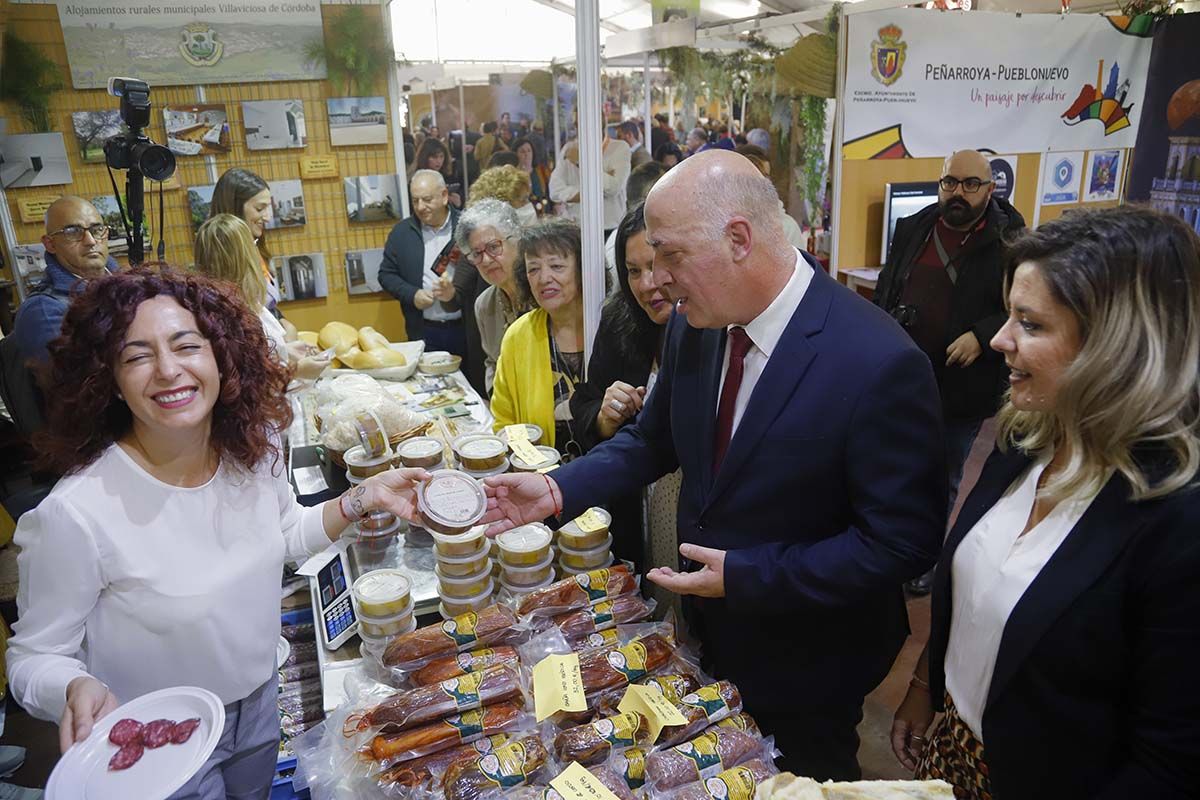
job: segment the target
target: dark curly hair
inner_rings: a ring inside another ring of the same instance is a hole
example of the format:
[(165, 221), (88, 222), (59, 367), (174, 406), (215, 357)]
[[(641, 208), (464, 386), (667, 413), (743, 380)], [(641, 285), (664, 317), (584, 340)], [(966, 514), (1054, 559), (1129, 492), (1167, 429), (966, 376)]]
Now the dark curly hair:
[(157, 296), (170, 296), (195, 316), (201, 334), (210, 342), (221, 379), (220, 397), (212, 412), (211, 447), (222, 460), (231, 461), (250, 472), (270, 455), (280, 456), (275, 432), (288, 427), (293, 416), (285, 397), (288, 372), (274, 357), (259, 319), (248, 309), (232, 285), (166, 266), (143, 267), (93, 280), (73, 300), (63, 321), (61, 335), (49, 345), (50, 359), (38, 376), (47, 402), (47, 425), (33, 440), (40, 454), (39, 467), (63, 475), (79, 471), (96, 460), (107, 448), (128, 432), (134, 419), (127, 405), (117, 398), (115, 371), (119, 350), (140, 304)]

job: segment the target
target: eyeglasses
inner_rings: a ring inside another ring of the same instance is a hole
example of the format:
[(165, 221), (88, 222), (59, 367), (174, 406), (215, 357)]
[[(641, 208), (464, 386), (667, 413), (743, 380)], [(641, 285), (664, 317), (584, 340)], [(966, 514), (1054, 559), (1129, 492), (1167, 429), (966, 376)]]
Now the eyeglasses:
[(493, 259), (498, 259), (504, 253), (504, 240), (500, 239), (496, 239), (489, 242), (480, 250), (467, 251), (466, 260), (473, 265), (477, 265), (481, 262), (482, 258), (485, 253)]
[(973, 177), (961, 180), (951, 176), (945, 176), (940, 179), (939, 185), (942, 190), (948, 193), (954, 192), (961, 185), (965, 194), (973, 194), (979, 191), (981, 187), (993, 183), (989, 180), (982, 180)]
[(82, 240), (85, 232), (89, 233), (97, 241), (108, 239), (110, 232), (110, 226), (98, 223), (89, 226), (75, 225), (69, 225), (58, 230), (48, 234), (48, 236), (52, 237), (60, 235), (70, 242), (77, 242)]

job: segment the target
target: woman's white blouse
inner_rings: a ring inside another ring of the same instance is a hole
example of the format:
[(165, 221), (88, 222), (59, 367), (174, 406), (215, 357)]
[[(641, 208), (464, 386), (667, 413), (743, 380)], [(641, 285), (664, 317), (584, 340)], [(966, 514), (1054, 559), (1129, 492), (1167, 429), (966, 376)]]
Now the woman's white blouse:
[(320, 507), (302, 508), (293, 494), (282, 463), (270, 457), (251, 474), (222, 464), (208, 484), (191, 489), (160, 483), (114, 443), (95, 463), (61, 481), (37, 509), (22, 516), (14, 539), (20, 547), (18, 617), (7, 651), (8, 679), (20, 704), (37, 717), (57, 721), (63, 713), (67, 684), (85, 673), (107, 684), (121, 703), (160, 688), (193, 684), (213, 691), (226, 703), (244, 698), (268, 679), (274, 669), (280, 628), (280, 582), (283, 563), (322, 550), (328, 545)]
[(1016, 604), (1091, 504), (1094, 496), (1062, 501), (1028, 533), (1021, 535), (1032, 511), (1039, 478), (1049, 462), (1047, 458), (1034, 463), (964, 537), (952, 558), (952, 617), (945, 661), (945, 683), (959, 715), (982, 742), (982, 720), (1001, 640), (1008, 619)]
[(286, 366), (289, 362), (285, 330), (280, 322), (267, 308), (263, 307), (259, 313), (259, 318), (263, 326), (264, 332), (275, 356), (279, 360)]

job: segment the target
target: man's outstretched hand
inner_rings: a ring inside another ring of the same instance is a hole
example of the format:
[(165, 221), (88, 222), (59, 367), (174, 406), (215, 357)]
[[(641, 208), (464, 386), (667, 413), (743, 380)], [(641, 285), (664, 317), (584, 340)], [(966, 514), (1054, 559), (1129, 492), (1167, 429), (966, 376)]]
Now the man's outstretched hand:
[(503, 475), (485, 479), (484, 485), (488, 500), (488, 508), (481, 522), (489, 525), (486, 533), (490, 537), (519, 526), (557, 515), (562, 509), (562, 491), (549, 475), (531, 473)]

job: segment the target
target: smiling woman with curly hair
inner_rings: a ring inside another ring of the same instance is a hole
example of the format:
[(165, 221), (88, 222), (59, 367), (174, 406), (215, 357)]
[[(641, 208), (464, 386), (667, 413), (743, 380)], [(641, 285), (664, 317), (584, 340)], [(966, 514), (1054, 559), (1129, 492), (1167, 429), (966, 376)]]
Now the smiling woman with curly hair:
[(9, 681), (22, 706), (37, 717), (59, 721), (62, 750), (88, 737), (97, 721), (120, 704), (152, 691), (180, 685), (206, 687), (226, 706), (226, 726), (217, 751), (173, 798), (207, 798), (266, 795), (274, 773), (279, 732), (276, 704), (276, 644), (279, 634), (279, 577), (283, 563), (322, 550), (352, 522), (374, 510), (414, 517), (414, 484), (426, 475), (422, 470), (397, 470), (374, 476), (340, 498), (313, 508), (301, 508), (289, 486), (276, 435), (292, 418), (284, 397), (287, 374), (273, 355), (258, 318), (245, 306), (233, 285), (164, 268), (159, 272), (141, 269), (92, 281), (70, 306), (43, 380), (50, 422), (36, 442), (46, 466), (66, 475), (35, 511), (22, 515), (15, 539), (20, 547), (18, 617), (7, 655)]

